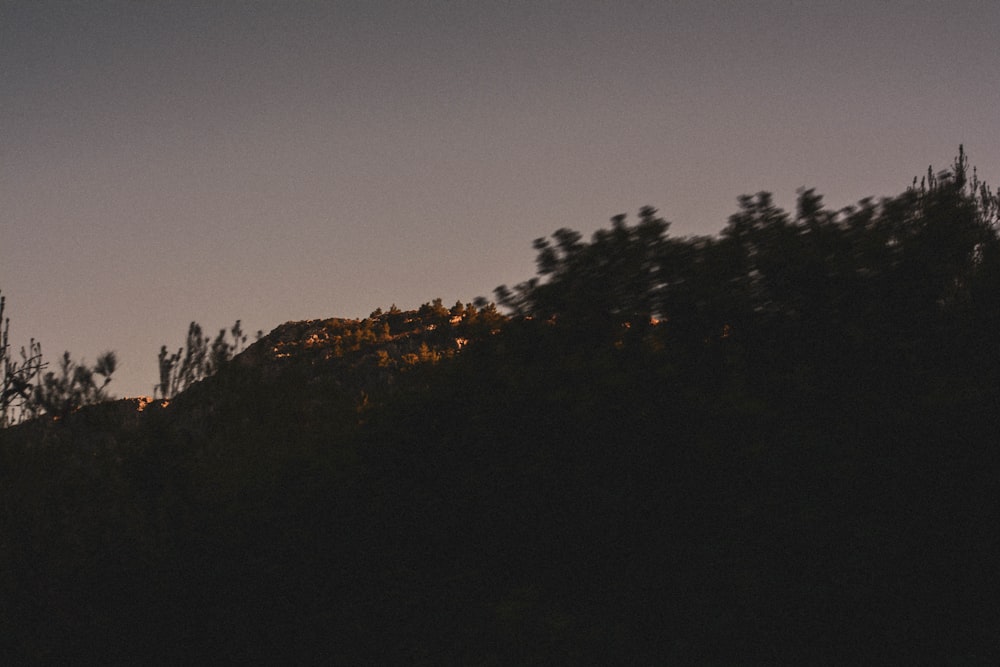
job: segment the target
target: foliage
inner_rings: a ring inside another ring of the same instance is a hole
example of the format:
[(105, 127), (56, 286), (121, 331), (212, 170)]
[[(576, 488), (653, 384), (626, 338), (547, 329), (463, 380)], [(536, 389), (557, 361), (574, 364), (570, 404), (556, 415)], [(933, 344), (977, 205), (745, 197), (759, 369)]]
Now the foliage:
[(580, 233), (565, 228), (554, 232), (552, 241), (542, 238), (534, 240), (539, 276), (517, 286), (513, 291), (504, 286), (497, 287), (496, 294), (498, 302), (519, 314), (544, 318), (559, 317), (572, 320), (576, 326), (586, 328), (616, 326), (626, 322), (640, 324), (659, 314), (659, 294), (669, 283), (671, 247), (664, 236), (670, 224), (658, 217), (654, 208), (646, 207), (640, 211), (638, 225), (628, 227), (625, 215), (614, 216), (610, 230), (598, 230), (590, 243), (582, 243)]
[(98, 357), (94, 365), (90, 366), (73, 361), (68, 351), (61, 357), (57, 372), (49, 372), (44, 375), (41, 382), (35, 386), (29, 406), (32, 417), (41, 414), (63, 417), (84, 406), (104, 402), (111, 398), (106, 389), (117, 366), (117, 359), (114, 352), (108, 351)]
[(0, 428), (44, 415), (62, 417), (83, 406), (99, 403), (112, 398), (106, 389), (118, 362), (114, 352), (106, 352), (91, 366), (73, 361), (66, 351), (60, 361), (58, 372), (42, 373), (49, 364), (43, 360), (40, 343), (32, 338), (27, 348), (21, 347), (19, 362), (10, 355), (9, 334), (9, 319), (4, 318), (5, 298), (0, 295), (0, 377), (3, 381), (0, 396)]
[(45, 365), (42, 359), (40, 344), (32, 338), (27, 349), (22, 347), (20, 362), (11, 355), (9, 340), (9, 318), (5, 318), (6, 298), (0, 294), (0, 428), (4, 428), (21, 420), (30, 409), (31, 393)]
[[(954, 353), (954, 341), (961, 337), (984, 353), (989, 335), (983, 325), (996, 320), (995, 296), (1000, 268), (996, 194), (968, 173), (968, 162), (962, 149), (951, 170), (928, 176), (898, 196), (835, 211), (826, 210), (814, 190), (800, 191), (795, 215), (777, 208), (768, 192), (744, 197), (718, 238), (668, 238), (668, 225), (647, 206), (633, 228), (617, 215), (610, 230), (599, 230), (587, 244), (578, 233), (564, 229), (535, 243), (539, 276), (510, 289), (498, 287), (497, 300), (516, 314), (552, 320), (573, 331), (572, 338), (596, 336), (619, 344), (665, 345), (678, 364), (703, 368), (708, 354), (740, 365), (745, 378), (772, 378), (771, 386), (790, 395), (816, 390), (818, 377), (840, 377), (844, 358), (866, 359), (877, 364), (911, 363), (915, 348), (934, 354), (935, 374), (983, 376), (981, 359), (969, 356), (949, 370), (942, 355)], [(861, 364), (858, 372), (867, 373), (871, 364)]]
[(221, 329), (214, 339), (204, 335), (201, 326), (195, 322), (190, 323), (185, 343), (173, 355), (168, 352), (166, 345), (162, 346), (158, 356), (159, 382), (154, 388), (154, 396), (158, 395), (162, 398), (170, 398), (185, 390), (196, 382), (214, 374), (227, 362), (244, 348), (247, 338), (241, 327), (241, 321), (237, 320), (229, 330)]
[(162, 409), (122, 416), (107, 405), (69, 413), (58, 430), (27, 423), (0, 433), (0, 657), (6, 664), (215, 662), (381, 664), (998, 664), (998, 544), (991, 526), (1000, 512), (1000, 458), (995, 444), (999, 401), (1000, 257), (995, 194), (968, 176), (963, 151), (948, 173), (933, 173), (899, 195), (832, 212), (811, 189), (800, 192), (795, 212), (783, 211), (765, 194), (742, 197), (720, 236), (673, 239), (649, 208), (632, 227), (622, 218), (587, 242), (571, 231), (538, 243), (539, 277), (507, 292), (508, 318), (483, 302), (376, 311), (363, 320), (321, 320), (283, 324)]

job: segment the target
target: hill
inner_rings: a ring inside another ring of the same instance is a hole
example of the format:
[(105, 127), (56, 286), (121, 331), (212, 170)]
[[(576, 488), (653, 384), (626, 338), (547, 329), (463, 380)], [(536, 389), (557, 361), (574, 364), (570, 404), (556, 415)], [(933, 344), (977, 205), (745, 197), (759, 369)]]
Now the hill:
[(676, 383), (660, 353), (572, 342), (555, 322), (500, 320), (459, 354), (452, 323), (428, 328), (415, 312), (398, 314), (407, 330), (381, 327), (383, 320), (329, 320), (283, 324), (226, 367), (170, 402), (124, 401), (81, 409), (61, 422), (33, 423), (6, 430), (2, 435), (3, 505), (3, 648), (9, 665), (72, 661), (124, 664), (186, 661), (461, 664), (666, 662), (788, 664), (796, 660), (952, 656), (972, 664), (994, 656), (997, 585), (991, 524), (996, 508), (995, 457), (974, 420), (856, 412), (847, 420), (796, 405), (779, 411), (705, 381), (696, 390)]
[(489, 307), (431, 302), (414, 311), (377, 311), (364, 320), (329, 319), (284, 324), (168, 403), (135, 400), (95, 406), (0, 431), (0, 658), (7, 664), (175, 664), (185, 662), (260, 664), (996, 664), (1000, 659), (1000, 550), (994, 526), (1000, 511), (1000, 462), (996, 445), (1000, 411), (1000, 356), (995, 354), (1000, 317), (1000, 229), (996, 196), (972, 185), (957, 168), (895, 198), (838, 212), (825, 211), (812, 191), (803, 192), (795, 216), (776, 209), (765, 194), (746, 198), (719, 237), (674, 239), (651, 208), (632, 227), (620, 216), (588, 242), (568, 229), (536, 242), (540, 276), (497, 293), (509, 316)]

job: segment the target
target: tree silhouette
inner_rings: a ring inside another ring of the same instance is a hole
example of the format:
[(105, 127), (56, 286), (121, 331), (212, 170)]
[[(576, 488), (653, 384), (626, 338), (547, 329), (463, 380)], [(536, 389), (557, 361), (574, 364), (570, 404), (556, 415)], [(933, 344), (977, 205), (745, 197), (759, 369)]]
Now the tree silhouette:
[(27, 348), (20, 349), (20, 361), (11, 356), (9, 340), (9, 318), (4, 317), (6, 299), (0, 294), (0, 387), (0, 428), (43, 415), (64, 416), (80, 407), (111, 399), (107, 389), (117, 365), (116, 355), (110, 351), (100, 356), (93, 366), (73, 361), (68, 350), (60, 360), (58, 372), (42, 373), (48, 366), (43, 357), (40, 343), (32, 338)]
[(170, 398), (185, 390), (196, 382), (214, 374), (227, 362), (244, 348), (248, 337), (241, 328), (241, 321), (237, 320), (229, 330), (221, 329), (214, 339), (204, 335), (201, 326), (196, 322), (190, 322), (185, 344), (172, 354), (168, 352), (166, 345), (162, 346), (158, 356), (159, 382), (154, 388), (154, 396), (158, 395), (162, 398)]
[(9, 336), (10, 320), (5, 316), (6, 304), (6, 297), (0, 294), (0, 429), (34, 415), (32, 393), (39, 381), (42, 371), (46, 365), (42, 358), (40, 343), (31, 338), (28, 348), (21, 348), (19, 361), (11, 355)]
[(33, 409), (52, 416), (64, 417), (82, 406), (95, 404), (111, 399), (107, 387), (117, 366), (117, 359), (114, 352), (109, 351), (99, 356), (95, 364), (91, 366), (73, 361), (67, 351), (60, 360), (57, 372), (49, 372), (44, 375), (41, 382), (35, 387), (30, 404)]

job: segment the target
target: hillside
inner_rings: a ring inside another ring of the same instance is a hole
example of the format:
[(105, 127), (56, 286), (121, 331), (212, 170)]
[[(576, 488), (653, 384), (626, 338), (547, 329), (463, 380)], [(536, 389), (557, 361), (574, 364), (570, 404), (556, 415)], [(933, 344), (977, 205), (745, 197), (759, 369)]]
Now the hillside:
[(995, 543), (988, 528), (996, 508), (993, 448), (967, 440), (989, 435), (963, 416), (964, 433), (935, 414), (919, 418), (855, 413), (849, 422), (819, 410), (808, 415), (733, 396), (708, 377), (695, 391), (670, 380), (662, 354), (571, 342), (555, 323), (511, 320), (458, 352), (453, 330), (429, 329), (410, 311), (407, 331), (379, 329), (380, 321), (325, 320), (281, 325), (219, 373), (167, 404), (126, 401), (81, 409), (61, 423), (23, 425), (3, 432), (3, 647), (7, 664), (41, 664), (77, 660), (124, 664), (186, 661), (463, 664), (616, 663), (640, 661), (789, 663), (820, 655), (839, 663), (861, 655), (889, 660), (931, 652), (975, 663), (995, 647)]
[(1000, 546), (994, 526), (1000, 513), (1000, 355), (995, 355), (1000, 319), (1000, 229), (996, 197), (963, 181), (960, 162), (952, 173), (891, 199), (839, 212), (825, 211), (811, 190), (802, 194), (794, 217), (774, 207), (765, 194), (746, 198), (719, 237), (674, 239), (651, 208), (631, 227), (620, 216), (588, 242), (568, 229), (537, 241), (539, 277), (496, 292), (509, 316), (487, 306), (426, 304), (416, 311), (377, 311), (364, 320), (329, 319), (282, 324), (222, 368), (168, 402), (126, 401), (83, 408), (59, 420), (46, 418), (0, 431), (0, 656), (4, 664), (627, 664), (995, 664), (1000, 661)]

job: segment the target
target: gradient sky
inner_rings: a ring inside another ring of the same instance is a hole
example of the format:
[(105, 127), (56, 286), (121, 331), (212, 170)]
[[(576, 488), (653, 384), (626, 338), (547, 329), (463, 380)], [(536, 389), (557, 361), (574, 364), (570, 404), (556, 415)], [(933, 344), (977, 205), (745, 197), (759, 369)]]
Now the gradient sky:
[(215, 331), (241, 318), (246, 329), (267, 331), (287, 320), (366, 316), (377, 307), (413, 308), (434, 298), (466, 301), (534, 275), (533, 239), (565, 226), (590, 234), (615, 214), (656, 205), (678, 236), (721, 231), (740, 194), (768, 190), (789, 207), (799, 186), (814, 187), (836, 208), (865, 197), (897, 194), (930, 165), (948, 167), (961, 142), (984, 180), (1000, 182), (1000, 2), (895, 0), (569, 1), (182, 2), (0, 0), (0, 288), (7, 297), (14, 344), (37, 337), (50, 361), (67, 349), (89, 362), (105, 349), (117, 350), (121, 365), (111, 388), (117, 396), (151, 394), (159, 345), (179, 346), (192, 319)]

